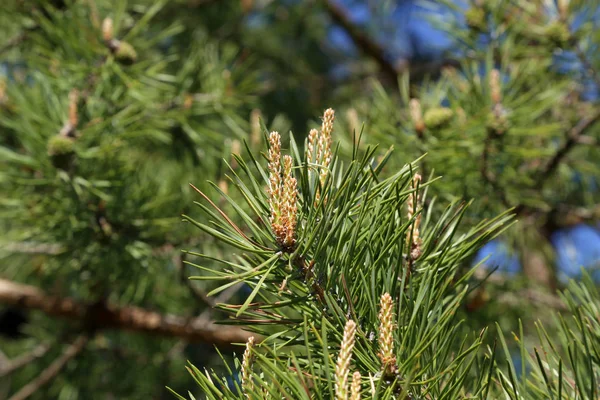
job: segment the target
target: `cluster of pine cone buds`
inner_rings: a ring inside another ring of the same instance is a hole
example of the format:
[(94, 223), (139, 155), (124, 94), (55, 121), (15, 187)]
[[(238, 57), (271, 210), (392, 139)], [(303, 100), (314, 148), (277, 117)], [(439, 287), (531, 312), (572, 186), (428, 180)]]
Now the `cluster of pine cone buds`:
[[(352, 355), (355, 344), (355, 339), (357, 326), (354, 321), (348, 320), (345, 327), (335, 369), (335, 400), (361, 400), (361, 376), (360, 372), (356, 371), (352, 374), (352, 379), (350, 385), (350, 391), (348, 391), (348, 382)], [(397, 364), (395, 354), (395, 345), (393, 332), (395, 328), (395, 319), (393, 307), (393, 299), (389, 293), (384, 293), (381, 297), (380, 305), (379, 320), (380, 321), (378, 342), (379, 350), (378, 355), (381, 362), (381, 372), (383, 377), (395, 376), (397, 372)], [(372, 390), (375, 390), (374, 376), (369, 375), (371, 383)]]
[(282, 168), (281, 145), (281, 138), (278, 132), (271, 132), (269, 136), (269, 151), (268, 155), (269, 161), (268, 167), (269, 175), (268, 191), (269, 199), (269, 204), (271, 213), (270, 220), (271, 227), (277, 242), (283, 249), (292, 249), (296, 241), (297, 209), (297, 199), (298, 195), (297, 180), (292, 174), (293, 164), (293, 160), (291, 156), (287, 155), (283, 156), (283, 170)]

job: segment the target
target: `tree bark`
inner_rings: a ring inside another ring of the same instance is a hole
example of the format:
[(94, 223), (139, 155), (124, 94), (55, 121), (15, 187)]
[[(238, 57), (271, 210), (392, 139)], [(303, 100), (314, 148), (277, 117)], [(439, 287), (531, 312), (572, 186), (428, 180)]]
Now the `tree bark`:
[(52, 296), (35, 287), (18, 283), (0, 278), (0, 303), (28, 309), (40, 310), (48, 315), (83, 322), (86, 328), (94, 330), (117, 329), (150, 334), (181, 338), (191, 342), (204, 342), (219, 345), (227, 345), (246, 342), (250, 336), (259, 336), (238, 327), (223, 325), (218, 325), (205, 318), (189, 318), (168, 314), (162, 314), (134, 306), (118, 307), (110, 304), (100, 303), (89, 305), (68, 297)]

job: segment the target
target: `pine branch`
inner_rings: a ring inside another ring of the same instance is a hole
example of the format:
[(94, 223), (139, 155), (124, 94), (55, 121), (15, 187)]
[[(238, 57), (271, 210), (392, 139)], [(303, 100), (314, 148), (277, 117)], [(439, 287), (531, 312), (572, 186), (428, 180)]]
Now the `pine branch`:
[(556, 295), (540, 290), (533, 288), (528, 288), (515, 292), (502, 294), (495, 300), (499, 303), (505, 306), (513, 307), (516, 309), (522, 308), (524, 299), (540, 307), (557, 310), (558, 311), (568, 311), (569, 309), (567, 305)]
[(14, 36), (4, 43), (0, 48), (0, 55), (19, 45), (24, 41), (26, 40), (27, 36), (25, 32), (23, 32)]
[[(509, 291), (496, 297), (494, 301), (508, 307), (523, 308), (523, 299), (531, 304), (539, 307), (543, 307), (559, 311), (567, 311), (568, 307), (555, 292), (549, 291), (534, 287), (529, 287), (515, 292)], [(498, 287), (506, 286), (513, 278), (505, 276), (501, 274), (490, 274), (488, 269), (480, 268), (475, 271), (474, 277), (481, 282), (475, 291), (482, 294), (485, 290), (488, 283)]]
[(483, 180), (489, 184), (497, 195), (505, 207), (510, 208), (510, 203), (507, 198), (504, 190), (498, 183), (497, 178), (495, 174), (489, 170), (489, 157), (493, 139), (493, 132), (488, 132), (486, 137), (484, 141), (484, 146), (482, 154), (481, 173)]
[(385, 48), (365, 34), (353, 23), (343, 8), (337, 5), (332, 0), (322, 0), (325, 9), (333, 21), (345, 30), (352, 40), (356, 47), (369, 57), (373, 58), (380, 67), (386, 77), (397, 87), (399, 76), (406, 72), (411, 72), (411, 80), (418, 81), (429, 75), (438, 75), (442, 68), (450, 66), (460, 68), (461, 64), (456, 60), (451, 59), (422, 63), (416, 65), (412, 64), (406, 59), (399, 59), (393, 62), (386, 58), (386, 52)]
[(327, 12), (334, 21), (343, 28), (353, 41), (357, 48), (358, 48), (367, 55), (371, 57), (377, 62), (384, 73), (392, 82), (396, 82), (402, 70), (398, 68), (385, 57), (385, 49), (366, 35), (357, 27), (353, 24), (350, 18), (346, 13), (343, 8), (335, 4), (330, 0), (323, 0), (322, 2)]
[(0, 367), (0, 378), (8, 375), (28, 364), (42, 357), (50, 350), (51, 346), (46, 343), (44, 343), (37, 346), (31, 351), (20, 356), (12, 360), (10, 360), (5, 364)]
[[(565, 158), (574, 147), (582, 141), (582, 138), (587, 138), (586, 133), (594, 124), (600, 120), (600, 109), (596, 109), (593, 114), (583, 119), (566, 133), (566, 139), (562, 145), (557, 150), (553, 156), (549, 160), (540, 170), (539, 177), (536, 181), (535, 189), (539, 190), (542, 189), (559, 166), (563, 162)], [(522, 215), (533, 210), (523, 204), (520, 204), (515, 207), (515, 215)]]
[(579, 44), (575, 44), (574, 47), (576, 53), (579, 59), (583, 65), (586, 71), (587, 71), (591, 74), (594, 81), (596, 85), (600, 85), (600, 75), (597, 70), (590, 61), (586, 54), (583, 50)]
[(542, 187), (553, 173), (562, 161), (575, 146), (590, 127), (592, 127), (600, 118), (600, 108), (595, 113), (586, 118), (583, 119), (567, 133), (566, 139), (562, 146), (557, 151), (554, 155), (548, 162), (543, 169), (539, 180), (538, 181), (538, 187)]
[(87, 328), (100, 330), (107, 329), (118, 329), (135, 332), (181, 338), (193, 342), (197, 341), (221, 345), (246, 342), (249, 336), (256, 336), (237, 327), (217, 325), (204, 318), (189, 318), (168, 314), (162, 314), (136, 307), (130, 306), (120, 308), (113, 305), (102, 303), (87, 305), (72, 298), (52, 296), (35, 287), (17, 283), (0, 278), (0, 303), (42, 311), (48, 315), (87, 323)]
[(89, 337), (86, 335), (81, 335), (64, 351), (62, 355), (53, 362), (36, 378), (26, 385), (8, 400), (24, 400), (36, 392), (41, 388), (46, 385), (57, 376), (60, 371), (64, 368), (69, 361), (77, 356), (84, 348), (88, 341)]

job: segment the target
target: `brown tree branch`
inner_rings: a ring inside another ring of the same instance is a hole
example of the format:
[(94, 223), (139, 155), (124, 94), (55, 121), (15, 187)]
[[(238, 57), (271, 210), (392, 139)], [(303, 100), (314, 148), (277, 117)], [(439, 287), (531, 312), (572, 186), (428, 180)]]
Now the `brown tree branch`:
[[(513, 291), (508, 291), (495, 297), (494, 301), (505, 306), (519, 308), (523, 308), (523, 300), (532, 305), (553, 309), (559, 311), (568, 311), (568, 307), (556, 293), (556, 289), (548, 291), (542, 289), (538, 287), (531, 287)], [(481, 304), (481, 299), (477, 299), (477, 295), (483, 293), (488, 285), (499, 287), (506, 285), (512, 278), (504, 276), (501, 274), (493, 274), (489, 275), (489, 270), (482, 268), (478, 268), (475, 272), (474, 276), (476, 280), (480, 281), (480, 285), (475, 290), (475, 295), (472, 301), (480, 303), (475, 305), (475, 309), (480, 307), (488, 300), (484, 300)], [(467, 308), (471, 305), (467, 303)]]
[(334, 22), (344, 29), (358, 49), (376, 61), (383, 73), (394, 85), (398, 86), (398, 77), (405, 72), (411, 72), (411, 78), (415, 80), (419, 80), (430, 74), (435, 75), (439, 73), (443, 67), (451, 66), (456, 67), (460, 67), (460, 63), (455, 60), (449, 59), (444, 59), (439, 61), (420, 63), (417, 65), (413, 65), (406, 59), (399, 59), (392, 61), (387, 58), (385, 48), (367, 35), (358, 27), (352, 21), (343, 8), (337, 5), (332, 0), (322, 0), (323, 5), (328, 14)]
[(12, 360), (6, 361), (5, 365), (0, 365), (0, 378), (4, 377), (10, 374), (16, 370), (45, 355), (51, 347), (48, 343), (44, 343), (37, 346), (31, 351), (20, 356)]
[(83, 350), (89, 339), (87, 335), (81, 335), (76, 339), (74, 343), (67, 347), (61, 356), (54, 361), (33, 380), (26, 385), (8, 400), (24, 400), (46, 385), (65, 367), (68, 362), (79, 354)]
[[(591, 115), (581, 120), (566, 133), (566, 138), (563, 144), (557, 150), (554, 154), (540, 170), (534, 189), (539, 190), (543, 188), (560, 164), (574, 147), (581, 142), (582, 138), (585, 142), (587, 130), (600, 120), (600, 109), (596, 109)], [(520, 216), (535, 211), (523, 204), (520, 204), (515, 207), (514, 214)]]
[(398, 68), (385, 57), (385, 49), (379, 44), (371, 39), (358, 28), (354, 24), (343, 8), (335, 4), (330, 0), (323, 0), (322, 2), (326, 10), (334, 22), (344, 29), (358, 48), (367, 55), (374, 59), (388, 78), (396, 83), (398, 77), (402, 71), (402, 68)]
[(203, 342), (221, 345), (228, 345), (234, 343), (245, 343), (250, 336), (258, 336), (234, 326), (218, 325), (204, 318), (186, 318), (179, 316), (159, 313), (132, 306), (120, 307), (103, 303), (88, 305), (71, 298), (52, 296), (35, 287), (17, 283), (0, 278), (0, 303), (42, 311), (49, 315), (83, 322), (88, 329), (120, 329), (135, 332), (181, 338), (193, 342)]
[(538, 183), (538, 187), (542, 187), (567, 155), (579, 141), (589, 128), (595, 124), (600, 118), (600, 108), (593, 113), (593, 114), (588, 117), (583, 119), (568, 132), (566, 139), (562, 146), (557, 151), (554, 155), (543, 168)]
[[(219, 294), (214, 300), (211, 297), (212, 305), (210, 308), (207, 308), (199, 315), (198, 319), (204, 320), (208, 322), (213, 312), (216, 305), (220, 303), (224, 303), (231, 299), (239, 290), (243, 286), (242, 282), (228, 288)], [(168, 352), (166, 358), (168, 360), (170, 360), (183, 351), (188, 342), (184, 339), (180, 339)]]
[(493, 133), (488, 131), (488, 132), (483, 144), (482, 161), (480, 170), (483, 180), (489, 184), (492, 188), (505, 207), (510, 208), (510, 203), (507, 198), (506, 194), (503, 188), (499, 184), (496, 176), (489, 168), (489, 158), (493, 140)]

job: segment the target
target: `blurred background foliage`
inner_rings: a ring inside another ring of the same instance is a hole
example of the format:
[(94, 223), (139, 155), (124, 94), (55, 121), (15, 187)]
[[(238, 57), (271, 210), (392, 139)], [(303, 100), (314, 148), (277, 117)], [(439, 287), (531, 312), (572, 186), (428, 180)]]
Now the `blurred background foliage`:
[[(207, 254), (223, 255), (223, 248), (179, 221), (199, 197), (187, 183), (208, 189), (208, 179), (227, 192), (226, 163), (236, 164), (229, 154), (241, 152), (245, 141), (256, 155), (263, 147), (263, 126), (302, 139), (328, 106), (337, 109), (336, 131), (342, 157), (347, 156), (360, 132), (362, 142), (397, 148), (386, 168), (390, 172), (426, 153), (419, 166), (427, 178), (443, 177), (428, 194), (443, 204), (456, 199), (475, 199), (465, 218), (466, 228), (513, 207), (519, 222), (500, 239), (487, 244), (472, 262), (485, 264), (482, 275), (500, 269), (474, 291), (465, 310), (474, 328), (499, 320), (508, 330), (515, 329), (517, 318), (547, 317), (556, 304), (554, 291), (586, 267), (596, 279), (600, 256), (598, 164), (600, 160), (598, 42), (598, 1), (415, 1), (173, 0), (7, 0), (0, 11), (0, 229), (0, 278), (41, 288), (54, 296), (75, 298), (84, 303), (140, 307), (162, 313), (190, 317), (206, 311), (212, 303), (204, 297), (211, 288), (186, 281), (190, 272), (179, 250), (193, 248)], [(98, 332), (82, 353), (33, 398), (167, 398), (166, 383), (179, 392), (192, 386), (182, 368), (187, 358), (197, 366), (213, 365), (213, 345), (94, 327)], [(10, 396), (41, 373), (78, 331), (90, 329), (89, 321), (75, 322), (4, 306), (0, 346), (6, 363), (46, 342), (50, 350), (26, 367), (0, 377), (0, 396)], [(240, 288), (230, 301), (243, 298), (245, 288)], [(108, 39), (105, 18), (113, 22)]]

